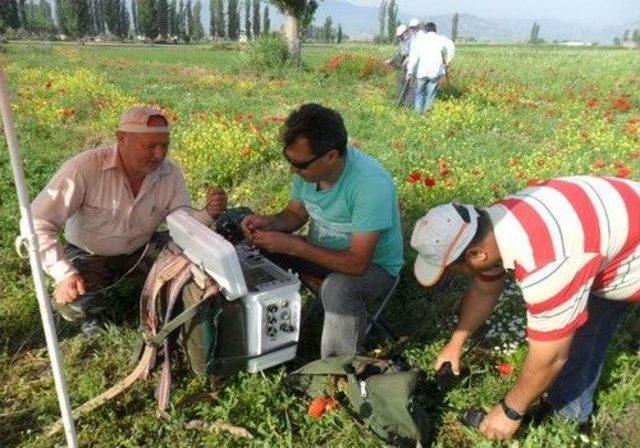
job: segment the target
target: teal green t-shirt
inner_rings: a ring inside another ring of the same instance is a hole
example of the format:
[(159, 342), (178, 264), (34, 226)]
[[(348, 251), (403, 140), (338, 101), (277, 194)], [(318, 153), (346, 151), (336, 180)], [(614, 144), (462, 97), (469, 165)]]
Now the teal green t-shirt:
[(350, 146), (345, 154), (345, 165), (338, 181), (329, 190), (319, 191), (316, 183), (307, 182), (297, 175), (294, 175), (291, 196), (293, 200), (302, 203), (310, 217), (309, 241), (319, 246), (334, 250), (346, 250), (350, 248), (352, 233), (379, 232), (380, 236), (377, 244), (372, 263), (381, 266), (392, 275), (398, 275), (403, 264), (403, 248), (398, 198), (392, 178), (376, 159)]

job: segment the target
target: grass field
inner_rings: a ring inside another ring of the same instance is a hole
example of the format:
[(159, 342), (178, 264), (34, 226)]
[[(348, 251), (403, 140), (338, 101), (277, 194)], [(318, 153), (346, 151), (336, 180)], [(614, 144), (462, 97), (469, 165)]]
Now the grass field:
[[(640, 179), (640, 52), (600, 48), (509, 47), (461, 46), (453, 65), (451, 79), (440, 94), (435, 110), (426, 117), (396, 108), (396, 77), (379, 63), (392, 54), (393, 48), (358, 45), (305, 48), (305, 70), (256, 73), (238, 48), (182, 47), (146, 48), (61, 45), (11, 45), (0, 59), (7, 73), (30, 193), (33, 198), (65, 159), (84, 149), (112, 140), (119, 115), (129, 104), (146, 103), (161, 106), (173, 120), (172, 157), (183, 167), (195, 202), (200, 205), (204, 186), (217, 183), (229, 190), (232, 204), (273, 212), (286, 203), (290, 177), (277, 141), (279, 126), (287, 112), (305, 102), (319, 102), (343, 113), (353, 144), (378, 158), (392, 173), (402, 199), (405, 236), (409, 237), (413, 222), (431, 206), (454, 199), (483, 205), (535, 182), (558, 175), (593, 173)], [(76, 422), (81, 446), (127, 447), (150, 446), (288, 446), (374, 447), (382, 444), (341, 409), (315, 421), (305, 416), (307, 400), (286, 391), (281, 382), (287, 370), (281, 367), (259, 375), (242, 375), (224, 382), (218, 394), (213, 396), (207, 378), (184, 375), (174, 389), (170, 420), (156, 419), (153, 397), (154, 382), (139, 383), (118, 399)], [(571, 424), (556, 419), (522, 431), (517, 441), (492, 444), (456, 422), (461, 409), (493, 406), (512, 385), (525, 357), (524, 310), (516, 288), (509, 286), (492, 321), (478, 336), (478, 343), (465, 358), (471, 375), (448, 394), (444, 403), (428, 409), (441, 423), (434, 445), (444, 447), (566, 447), (577, 446), (640, 447), (637, 425), (640, 420), (640, 309), (631, 313), (614, 343), (601, 382), (594, 433), (589, 438), (578, 436)], [(47, 440), (42, 432), (59, 414), (28, 263), (18, 258), (12, 246), (20, 219), (4, 139), (0, 150), (0, 446), (46, 447), (63, 442), (63, 436)], [(430, 373), (435, 356), (448, 338), (465, 281), (456, 279), (446, 289), (426, 290), (419, 287), (411, 275), (412, 252), (407, 250), (407, 265), (387, 318), (403, 337), (398, 342), (371, 341), (371, 349), (382, 355), (403, 353), (412, 364)], [(59, 321), (61, 345), (72, 404), (78, 405), (125, 376), (136, 333), (133, 312), (129, 320), (94, 339), (75, 337), (78, 327)], [(224, 421), (247, 428), (255, 437), (249, 440), (187, 428), (189, 421)], [(318, 320), (304, 336), (299, 354), (308, 361), (318, 357)], [(502, 377), (496, 366), (504, 361), (516, 367), (513, 375)]]

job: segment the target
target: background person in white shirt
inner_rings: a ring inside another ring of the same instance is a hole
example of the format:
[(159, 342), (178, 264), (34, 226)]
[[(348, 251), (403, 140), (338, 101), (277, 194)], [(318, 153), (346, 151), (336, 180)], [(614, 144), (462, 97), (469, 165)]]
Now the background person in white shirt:
[[(83, 320), (82, 332), (89, 335), (100, 331), (95, 318), (106, 308), (111, 306), (109, 294), (105, 294), (102, 290), (133, 268), (142, 256), (148, 243), (153, 243), (145, 254), (157, 253), (156, 246), (160, 247), (168, 238), (158, 238), (154, 231), (171, 210), (189, 204), (189, 196), (180, 170), (166, 159), (169, 143), (169, 124), (164, 115), (157, 109), (146, 107), (134, 107), (123, 114), (117, 133), (116, 145), (84, 151), (65, 162), (32, 204), (34, 224), (45, 272), (54, 278), (56, 284), (53, 306), (66, 320)], [(227, 198), (225, 192), (218, 188), (211, 188), (207, 193), (207, 209), (197, 218), (208, 223), (226, 208)], [(58, 233), (64, 227), (65, 244), (61, 243)]]
[(410, 48), (407, 72), (407, 79), (415, 78), (416, 83), (414, 109), (421, 114), (426, 110), (430, 110), (436, 97), (440, 78), (446, 76), (448, 66), (454, 57), (455, 51), (454, 43), (447, 37), (436, 33), (436, 25), (430, 22), (425, 25), (425, 32), (419, 31), (413, 37)]

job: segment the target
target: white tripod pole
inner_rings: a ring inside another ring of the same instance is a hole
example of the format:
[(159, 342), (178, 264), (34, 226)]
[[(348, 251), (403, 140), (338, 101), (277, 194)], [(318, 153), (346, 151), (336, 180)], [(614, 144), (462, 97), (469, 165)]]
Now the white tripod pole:
[(45, 283), (44, 275), (39, 254), (39, 248), (37, 239), (35, 235), (28, 195), (25, 183), (22, 161), (20, 157), (14, 123), (12, 118), (9, 94), (6, 85), (4, 71), (0, 67), (0, 109), (11, 162), (21, 215), (27, 234), (22, 236), (26, 238), (29, 251), (29, 258), (43, 326), (62, 418), (64, 424), (67, 443), (68, 447), (77, 448), (77, 441), (65, 379), (61, 364), (56, 331)]

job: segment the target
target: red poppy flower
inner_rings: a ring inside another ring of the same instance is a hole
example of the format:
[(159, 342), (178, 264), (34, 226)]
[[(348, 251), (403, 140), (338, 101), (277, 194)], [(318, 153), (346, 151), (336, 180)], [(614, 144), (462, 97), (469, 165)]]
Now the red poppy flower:
[(535, 178), (531, 178), (531, 179), (527, 181), (527, 185), (530, 186), (535, 186), (542, 182), (541, 181)]
[(440, 173), (442, 176), (446, 176), (446, 175), (450, 174), (450, 169), (448, 168), (440, 168)]
[(426, 176), (424, 179), (424, 184), (425, 186), (430, 188), (436, 185), (436, 179), (430, 176)]
[(246, 146), (242, 148), (237, 152), (243, 157), (249, 157), (249, 156), (251, 152), (250, 148), (247, 146)]
[(320, 397), (313, 399), (309, 406), (307, 411), (307, 415), (313, 418), (319, 418), (327, 411), (335, 409), (338, 407), (338, 401), (331, 397)]
[(49, 81), (45, 84), (45, 89), (50, 89), (52, 87), (52, 83), (53, 82)]
[(627, 96), (619, 96), (610, 101), (612, 102), (611, 103), (612, 109), (616, 110), (620, 112), (627, 112), (631, 109), (631, 105), (630, 104)]
[(308, 408), (307, 413), (308, 416), (314, 418), (319, 418), (324, 414), (325, 410), (325, 397), (319, 397), (312, 400)]
[(629, 178), (630, 176), (632, 171), (630, 167), (626, 166), (623, 166), (618, 169), (616, 173), (616, 177), (623, 178)]
[(422, 179), (422, 175), (420, 171), (417, 170), (410, 173), (407, 181), (412, 184), (418, 182)]
[(591, 108), (592, 108), (596, 107), (600, 105), (600, 101), (599, 100), (595, 98), (590, 98), (586, 103), (587, 106)]
[(602, 160), (598, 160), (593, 163), (593, 168), (596, 169), (601, 169), (605, 167), (606, 166), (606, 162)]
[(496, 367), (501, 377), (504, 378), (508, 377), (512, 375), (514, 369), (512, 365), (508, 363), (502, 362), (504, 363), (501, 363), (497, 366)]

